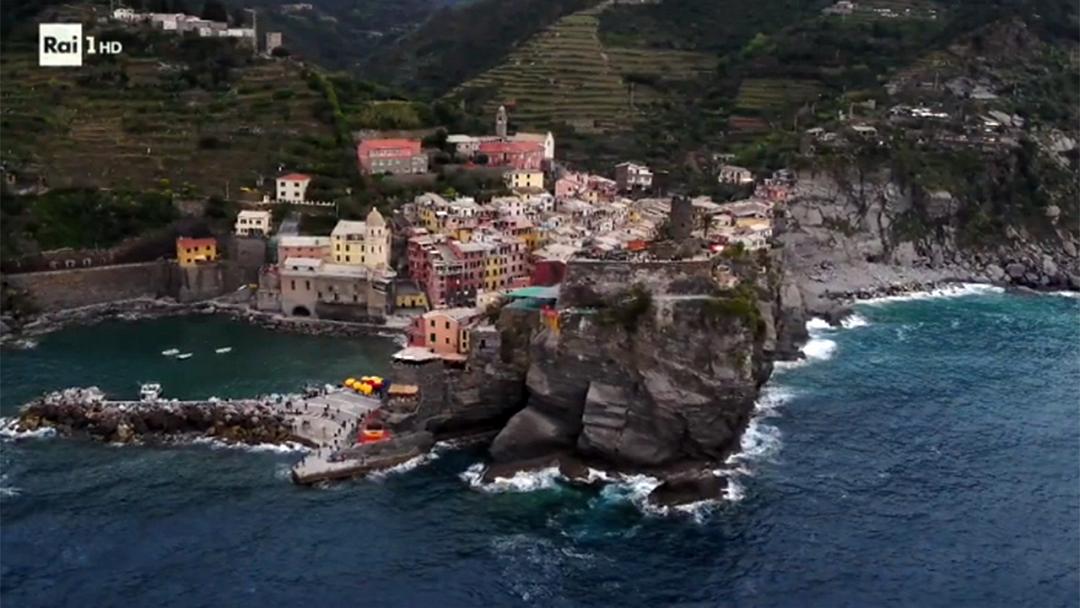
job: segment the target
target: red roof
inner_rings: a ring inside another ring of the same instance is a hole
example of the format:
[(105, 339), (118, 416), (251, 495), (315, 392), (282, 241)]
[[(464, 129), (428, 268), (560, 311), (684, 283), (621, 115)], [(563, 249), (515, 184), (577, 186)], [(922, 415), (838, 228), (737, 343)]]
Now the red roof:
[(216, 239), (212, 237), (199, 238), (183, 237), (179, 237), (177, 240), (177, 247), (198, 247), (208, 245), (212, 245), (216, 247)]
[(515, 142), (492, 141), (488, 142), (481, 142), (478, 148), (479, 152), (488, 153), (517, 153), (542, 152), (544, 147), (543, 142)]
[(312, 179), (309, 175), (298, 173), (292, 173), (285, 175), (278, 178), (279, 179), (290, 181), (306, 181)]
[(358, 152), (362, 154), (366, 152), (374, 150), (401, 149), (406, 149), (419, 154), (421, 142), (417, 140), (399, 138), (397, 139), (371, 139), (361, 141), (358, 147)]

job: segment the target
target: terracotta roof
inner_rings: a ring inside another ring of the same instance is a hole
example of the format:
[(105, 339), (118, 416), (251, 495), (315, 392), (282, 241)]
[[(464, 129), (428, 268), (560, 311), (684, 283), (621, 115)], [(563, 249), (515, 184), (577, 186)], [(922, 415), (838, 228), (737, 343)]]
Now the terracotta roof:
[(306, 181), (312, 179), (309, 175), (298, 173), (291, 173), (282, 176), (278, 178), (279, 180), (296, 181)]
[(217, 243), (215, 238), (211, 237), (200, 238), (184, 237), (179, 237), (177, 240), (177, 246), (182, 247), (197, 247), (207, 245), (212, 245), (216, 246)]
[(359, 144), (358, 149), (361, 152), (384, 149), (396, 149), (405, 148), (413, 150), (419, 150), (421, 141), (417, 140), (398, 138), (400, 139), (374, 139), (364, 140)]

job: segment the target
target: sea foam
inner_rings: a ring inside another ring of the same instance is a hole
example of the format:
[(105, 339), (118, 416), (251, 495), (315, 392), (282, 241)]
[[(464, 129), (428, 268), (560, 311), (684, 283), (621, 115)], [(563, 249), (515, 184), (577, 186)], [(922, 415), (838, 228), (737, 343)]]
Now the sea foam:
[(896, 302), (913, 301), (942, 298), (948, 298), (979, 295), (999, 294), (1004, 293), (1005, 289), (999, 286), (976, 283), (961, 283), (923, 291), (917, 291), (901, 294), (877, 297), (861, 300), (859, 304), (878, 305)]
[(11, 440), (34, 439), (48, 438), (56, 435), (56, 429), (49, 427), (44, 427), (31, 431), (23, 431), (18, 429), (18, 420), (14, 418), (0, 418), (0, 438)]

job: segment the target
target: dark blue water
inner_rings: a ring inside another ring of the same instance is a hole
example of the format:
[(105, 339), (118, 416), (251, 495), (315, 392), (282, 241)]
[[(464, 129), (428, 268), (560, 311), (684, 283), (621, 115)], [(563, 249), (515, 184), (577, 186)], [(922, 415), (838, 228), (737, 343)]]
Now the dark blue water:
[[(644, 515), (619, 487), (599, 494), (558, 487), (526, 493), (487, 493), (472, 489), (458, 475), (482, 455), (452, 450), (411, 471), (319, 489), (293, 488), (284, 476), (295, 455), (226, 449), (116, 447), (48, 439), (2, 444), (0, 600), (8, 606), (623, 606), (1077, 606), (1080, 581), (1080, 432), (1077, 301), (1062, 297), (983, 295), (861, 307), (866, 326), (818, 332), (809, 350), (819, 358), (777, 375), (763, 399), (768, 416), (754, 426), (738, 482), (742, 497), (692, 517)], [(8, 415), (23, 396), (66, 383), (51, 377), (58, 369), (77, 384), (101, 375), (118, 388), (136, 380), (161, 379), (172, 393), (190, 395), (245, 390), (286, 390), (267, 367), (281, 358), (290, 380), (333, 380), (357, 367), (371, 368), (388, 344), (272, 335), (217, 320), (202, 328), (177, 320), (140, 325), (147, 356), (135, 360), (119, 325), (80, 329), (49, 336), (33, 351), (3, 353), (3, 409)], [(153, 354), (186, 337), (215, 344), (226, 334), (239, 355), (243, 345), (264, 364), (192, 368), (190, 381)]]

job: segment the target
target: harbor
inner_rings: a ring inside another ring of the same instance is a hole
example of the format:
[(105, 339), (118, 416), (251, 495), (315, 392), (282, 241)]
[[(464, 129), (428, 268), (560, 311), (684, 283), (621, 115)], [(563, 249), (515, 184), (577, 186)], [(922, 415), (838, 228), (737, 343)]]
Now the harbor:
[(16, 432), (32, 432), (50, 428), (62, 435), (88, 437), (119, 444), (206, 438), (233, 444), (301, 444), (309, 450), (291, 469), (291, 479), (298, 484), (305, 485), (348, 478), (395, 465), (422, 454), (434, 444), (429, 433), (412, 433), (397, 438), (381, 422), (379, 413), (387, 387), (379, 377), (363, 377), (363, 381), (350, 378), (341, 386), (310, 387), (301, 393), (246, 399), (224, 399), (180, 400), (163, 398), (163, 387), (157, 384), (141, 385), (138, 399), (110, 399), (97, 387), (70, 388), (45, 394), (24, 406), (13, 425)]

